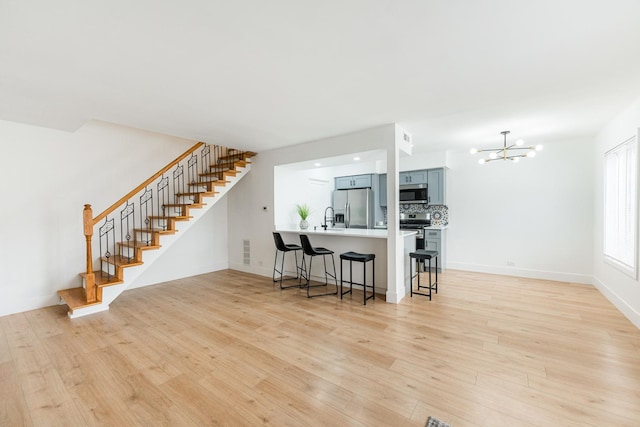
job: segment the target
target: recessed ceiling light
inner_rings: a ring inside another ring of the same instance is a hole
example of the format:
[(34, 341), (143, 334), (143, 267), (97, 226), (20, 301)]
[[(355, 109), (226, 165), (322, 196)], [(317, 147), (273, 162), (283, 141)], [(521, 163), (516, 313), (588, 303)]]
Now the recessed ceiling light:
[(360, 157), (354, 157), (353, 160), (355, 161), (359, 161), (360, 159)]
[(321, 166), (321, 163), (316, 162), (315, 164), (314, 162), (314, 166), (317, 167)]

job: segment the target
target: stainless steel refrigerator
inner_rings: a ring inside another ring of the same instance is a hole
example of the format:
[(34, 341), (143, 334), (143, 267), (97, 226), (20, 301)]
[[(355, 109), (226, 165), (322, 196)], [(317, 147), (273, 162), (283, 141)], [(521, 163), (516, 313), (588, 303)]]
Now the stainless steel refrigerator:
[(373, 198), (373, 193), (371, 189), (365, 188), (364, 189), (342, 190), (336, 190), (333, 194), (333, 203), (335, 227), (342, 228), (373, 228), (374, 217)]

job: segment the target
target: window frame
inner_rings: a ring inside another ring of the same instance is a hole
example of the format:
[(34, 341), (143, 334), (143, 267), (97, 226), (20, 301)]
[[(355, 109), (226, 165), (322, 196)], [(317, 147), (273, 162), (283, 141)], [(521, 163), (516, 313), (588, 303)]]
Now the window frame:
[[(603, 197), (603, 255), (605, 262), (634, 279), (637, 279), (638, 265), (638, 213), (639, 191), (638, 179), (639, 173), (638, 137), (638, 133), (627, 139), (604, 153), (603, 182), (604, 180)], [(629, 145), (634, 145), (635, 153), (634, 171), (635, 175), (633, 182), (634, 187), (631, 192), (634, 198), (632, 201), (632, 222), (633, 248), (632, 265), (628, 265), (626, 262), (607, 252), (608, 221), (607, 220), (607, 203), (608, 197), (607, 193), (608, 187), (608, 156), (625, 148)]]

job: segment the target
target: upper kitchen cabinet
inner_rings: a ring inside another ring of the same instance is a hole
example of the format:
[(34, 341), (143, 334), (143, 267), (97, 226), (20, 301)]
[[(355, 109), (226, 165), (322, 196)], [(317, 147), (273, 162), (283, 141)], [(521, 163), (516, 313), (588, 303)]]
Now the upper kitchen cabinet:
[(379, 204), (382, 208), (387, 206), (387, 174), (380, 174), (379, 177)]
[(428, 184), (428, 170), (419, 170), (415, 171), (399, 172), (399, 185), (414, 184)]
[(373, 174), (364, 174), (360, 175), (337, 177), (335, 179), (335, 189), (338, 190), (346, 189), (365, 188), (371, 188), (372, 186)]
[(427, 171), (428, 179), (428, 201), (429, 205), (445, 205), (445, 177), (443, 168), (439, 168), (437, 169), (430, 169)]

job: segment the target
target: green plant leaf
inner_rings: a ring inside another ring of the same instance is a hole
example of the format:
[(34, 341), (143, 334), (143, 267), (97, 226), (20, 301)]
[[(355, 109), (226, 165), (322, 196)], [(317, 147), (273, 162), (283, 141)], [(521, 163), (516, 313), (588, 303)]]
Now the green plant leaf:
[(296, 209), (298, 214), (302, 220), (306, 220), (310, 214), (311, 213), (311, 209), (309, 205), (305, 203), (303, 204), (298, 204), (296, 205)]

